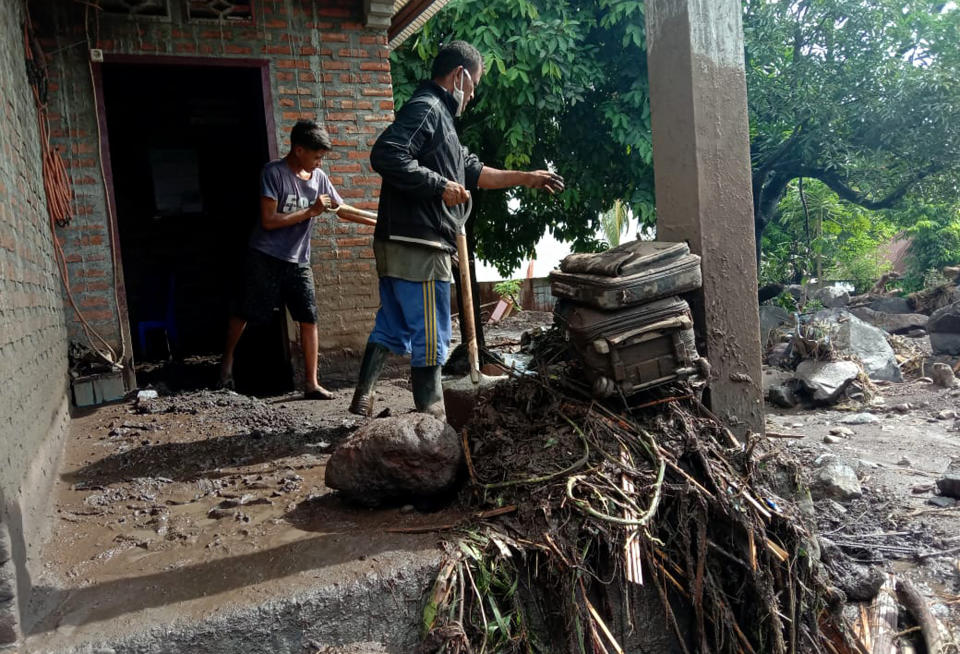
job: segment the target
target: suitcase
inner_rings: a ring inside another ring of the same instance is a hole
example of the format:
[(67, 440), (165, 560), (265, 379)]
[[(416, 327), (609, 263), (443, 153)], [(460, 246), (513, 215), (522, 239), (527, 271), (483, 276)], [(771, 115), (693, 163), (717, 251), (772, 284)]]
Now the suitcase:
[(551, 290), (554, 296), (602, 309), (612, 310), (653, 301), (698, 289), (701, 285), (700, 257), (690, 254), (686, 244), (649, 241), (635, 241), (603, 253), (589, 255), (577, 254), (568, 256), (561, 264), (561, 269), (550, 272)]
[(555, 309), (555, 315), (567, 338), (583, 363), (587, 378), (593, 384), (593, 393), (598, 397), (609, 397), (621, 391), (627, 396), (662, 384), (699, 377), (706, 378), (709, 372), (708, 363), (697, 354), (692, 318), (687, 303), (676, 296), (614, 311), (604, 311), (559, 299)]

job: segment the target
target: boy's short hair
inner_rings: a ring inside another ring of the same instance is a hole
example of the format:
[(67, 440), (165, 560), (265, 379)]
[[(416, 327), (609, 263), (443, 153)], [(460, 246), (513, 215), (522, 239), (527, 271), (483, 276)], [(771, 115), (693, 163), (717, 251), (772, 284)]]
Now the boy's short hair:
[(313, 120), (299, 120), (292, 129), (290, 136), (292, 146), (300, 146), (308, 150), (322, 150), (327, 151), (332, 149), (332, 144), (330, 138), (325, 129)]

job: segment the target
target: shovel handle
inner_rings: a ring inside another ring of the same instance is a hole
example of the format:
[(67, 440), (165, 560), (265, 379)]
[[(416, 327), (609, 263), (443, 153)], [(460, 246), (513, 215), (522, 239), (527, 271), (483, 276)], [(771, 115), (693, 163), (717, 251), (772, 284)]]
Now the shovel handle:
[[(463, 306), (460, 307), (460, 313), (463, 318), (464, 338), (467, 344), (470, 375), (471, 381), (475, 384), (480, 383), (479, 358), (473, 302), (470, 269), (470, 261), (465, 229), (465, 223), (471, 212), (473, 204), (472, 197), (469, 197), (462, 214), (456, 238), (461, 285), (461, 297)], [(450, 208), (442, 205), (444, 211), (450, 219), (456, 220)]]
[(479, 383), (480, 378), (478, 346), (476, 336), (475, 318), (474, 314), (468, 249), (466, 236), (462, 231), (456, 235), (458, 253), (462, 300), (461, 315), (464, 321), (464, 335), (467, 345), (471, 380), (475, 383)]

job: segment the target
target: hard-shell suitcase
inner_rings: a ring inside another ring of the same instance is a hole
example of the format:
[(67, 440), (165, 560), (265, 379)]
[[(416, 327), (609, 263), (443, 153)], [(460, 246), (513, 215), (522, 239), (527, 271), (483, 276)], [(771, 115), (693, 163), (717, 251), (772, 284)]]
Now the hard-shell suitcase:
[(603, 253), (591, 255), (576, 254), (568, 256), (561, 264), (561, 269), (550, 273), (552, 295), (599, 308), (612, 310), (648, 302), (698, 289), (701, 285), (700, 257), (690, 254), (686, 244), (651, 241), (634, 241)]
[(599, 397), (609, 397), (619, 390), (628, 395), (663, 384), (695, 377), (706, 377), (709, 370), (707, 362), (697, 353), (690, 309), (686, 302), (675, 296), (614, 311), (604, 311), (559, 299), (555, 309), (555, 315), (565, 334), (582, 361), (589, 381), (593, 384), (593, 393)]

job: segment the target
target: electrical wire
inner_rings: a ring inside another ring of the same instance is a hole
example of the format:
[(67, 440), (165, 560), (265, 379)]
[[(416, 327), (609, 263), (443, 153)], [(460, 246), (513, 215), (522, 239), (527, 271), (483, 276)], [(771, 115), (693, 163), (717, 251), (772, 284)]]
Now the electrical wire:
[(72, 187), (59, 151), (51, 145), (47, 104), (47, 73), (43, 51), (33, 35), (33, 29), (28, 4), (24, 2), (24, 45), (29, 81), (35, 101), (42, 152), (42, 174), (55, 257), (68, 302), (74, 311), (78, 322), (93, 351), (110, 364), (120, 367), (121, 359), (113, 348), (86, 319), (79, 307), (71, 289), (66, 259), (56, 228), (68, 225), (74, 215)]

